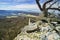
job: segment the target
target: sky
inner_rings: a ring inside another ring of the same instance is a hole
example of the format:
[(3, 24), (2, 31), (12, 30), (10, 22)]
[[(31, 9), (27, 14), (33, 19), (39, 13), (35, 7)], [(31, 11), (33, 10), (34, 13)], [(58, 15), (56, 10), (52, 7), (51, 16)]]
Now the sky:
[[(39, 11), (39, 9), (35, 1), (36, 0), (0, 0), (0, 10), (23, 10), (27, 11), (25, 10), (34, 11)], [(41, 5), (44, 1), (47, 1), (45, 0), (40, 0)]]
[[(24, 11), (28, 10), (35, 11), (39, 10), (37, 5), (36, 4), (35, 0), (0, 0), (0, 10), (26, 10)], [(42, 2), (42, 1), (41, 0), (41, 2)]]

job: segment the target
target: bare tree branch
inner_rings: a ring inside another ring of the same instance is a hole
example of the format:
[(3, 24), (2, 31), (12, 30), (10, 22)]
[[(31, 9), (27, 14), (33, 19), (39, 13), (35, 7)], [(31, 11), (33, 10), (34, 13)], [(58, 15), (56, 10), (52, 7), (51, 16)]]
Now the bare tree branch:
[(53, 1), (54, 0), (50, 0), (46, 2), (43, 4), (43, 9), (46, 9), (46, 4), (47, 4)]
[(47, 10), (51, 9), (52, 10), (56, 10), (60, 11), (60, 9), (58, 8), (47, 8)]
[[(38, 2), (41, 0), (36, 0), (36, 2), (39, 8), (43, 13), (46, 18), (48, 15), (48, 10), (56, 10), (60, 11), (60, 7), (56, 8), (52, 7), (54, 8), (51, 7), (56, 3), (57, 3), (58, 0), (55, 0), (55, 3), (54, 0), (50, 0), (46, 1), (43, 5), (43, 8), (42, 8), (40, 3)], [(46, 5), (51, 2), (52, 2), (54, 2), (47, 8), (46, 9), (47, 6)]]
[(60, 7), (60, 6), (58, 7), (59, 9)]
[(43, 9), (41, 7), (41, 3), (40, 5), (39, 0), (36, 0), (36, 2), (40, 10), (42, 11)]
[(49, 8), (53, 7), (51, 6), (58, 2), (58, 0), (56, 1), (49, 6)]

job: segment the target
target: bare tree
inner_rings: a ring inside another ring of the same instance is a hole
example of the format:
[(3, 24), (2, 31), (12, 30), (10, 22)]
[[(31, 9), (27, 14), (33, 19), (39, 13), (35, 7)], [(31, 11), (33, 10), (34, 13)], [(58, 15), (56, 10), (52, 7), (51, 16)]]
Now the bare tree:
[[(36, 0), (36, 2), (39, 8), (43, 13), (46, 18), (48, 15), (48, 10), (56, 10), (60, 11), (59, 7), (57, 8), (58, 7), (53, 7), (53, 8), (51, 7), (59, 1), (57, 0), (49, 0), (44, 3), (42, 7), (39, 1), (41, 0)], [(50, 7), (47, 7), (48, 2), (49, 3), (52, 3), (48, 6)]]

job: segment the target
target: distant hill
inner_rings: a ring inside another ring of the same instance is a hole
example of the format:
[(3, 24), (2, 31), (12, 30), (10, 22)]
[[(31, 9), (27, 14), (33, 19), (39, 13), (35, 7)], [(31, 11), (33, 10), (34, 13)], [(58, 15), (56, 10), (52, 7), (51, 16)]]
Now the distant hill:
[(26, 11), (14, 10), (0, 10), (0, 16), (7, 16), (14, 15), (18, 15), (20, 13), (27, 14), (38, 15), (40, 13), (36, 12), (30, 12)]

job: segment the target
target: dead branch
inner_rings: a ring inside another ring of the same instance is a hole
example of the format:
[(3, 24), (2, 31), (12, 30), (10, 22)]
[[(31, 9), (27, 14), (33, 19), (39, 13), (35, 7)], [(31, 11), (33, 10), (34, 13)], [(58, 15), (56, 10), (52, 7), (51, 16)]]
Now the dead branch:
[(53, 1), (54, 0), (50, 0), (46, 2), (43, 4), (43, 9), (46, 9), (46, 4), (47, 4)]
[(50, 5), (49, 8), (50, 8), (59, 1), (56, 1)]
[(56, 10), (60, 11), (60, 9), (58, 8), (47, 8), (47, 10), (51, 9), (52, 10)]
[(40, 5), (39, 0), (36, 0), (36, 2), (40, 10), (42, 11), (43, 9), (41, 7), (41, 3)]

